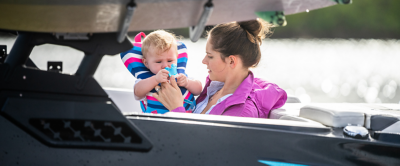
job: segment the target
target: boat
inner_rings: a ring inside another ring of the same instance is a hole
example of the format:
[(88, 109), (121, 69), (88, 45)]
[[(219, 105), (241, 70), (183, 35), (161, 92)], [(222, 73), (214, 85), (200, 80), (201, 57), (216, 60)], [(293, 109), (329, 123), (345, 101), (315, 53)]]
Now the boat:
[[(141, 109), (131, 103), (132, 92), (102, 88), (93, 76), (103, 56), (118, 54), (133, 48), (126, 35), (129, 31), (169, 28), (190, 27), (191, 41), (196, 41), (206, 25), (212, 25), (225, 22), (249, 20), (264, 16), (272, 18), (270, 22), (279, 26), (285, 25), (284, 14), (292, 14), (339, 4), (346, 4), (352, 2), (344, 0), (251, 0), (245, 1), (213, 0), (153, 0), (81, 1), (41, 0), (35, 1), (21, 0), (17, 1), (5, 0), (0, 2), (0, 30), (19, 34), (7, 58), (0, 65), (0, 165), (208, 165), (283, 165), (287, 166), (316, 165), (400, 165), (400, 104), (349, 104), (337, 103), (323, 104), (319, 103), (307, 104), (302, 103), (292, 96), (282, 108), (272, 110), (269, 119), (177, 113), (155, 114), (132, 113), (131, 109)], [(60, 63), (49, 63), (49, 70), (39, 70), (29, 56), (34, 47), (43, 44), (51, 44), (70, 47), (86, 53), (77, 71), (74, 75), (60, 73)]]

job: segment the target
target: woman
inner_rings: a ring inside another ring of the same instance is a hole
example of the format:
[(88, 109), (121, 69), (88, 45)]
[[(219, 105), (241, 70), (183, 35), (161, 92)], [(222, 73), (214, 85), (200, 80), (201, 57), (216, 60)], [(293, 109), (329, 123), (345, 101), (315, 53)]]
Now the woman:
[[(209, 33), (206, 49), (206, 55), (203, 60), (202, 63), (207, 65), (209, 76), (207, 77), (206, 84), (202, 92), (196, 101), (197, 105), (194, 113), (251, 117), (268, 118), (270, 110), (283, 106), (287, 98), (286, 92), (274, 84), (255, 77), (249, 68), (254, 67), (259, 63), (261, 56), (260, 46), (265, 35), (269, 30), (267, 24), (258, 19), (250, 21), (225, 23), (215, 26)], [(186, 112), (182, 105), (183, 98), (174, 77), (170, 77), (170, 83), (163, 83), (160, 87), (156, 87), (157, 92), (152, 95), (158, 100), (169, 110), (173, 112)]]

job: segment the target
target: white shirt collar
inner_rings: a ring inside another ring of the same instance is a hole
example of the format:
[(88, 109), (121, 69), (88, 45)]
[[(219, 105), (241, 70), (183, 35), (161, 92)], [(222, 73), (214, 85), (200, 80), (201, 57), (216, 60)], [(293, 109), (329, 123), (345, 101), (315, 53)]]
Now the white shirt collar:
[[(209, 84), (211, 85), (207, 87), (207, 97), (201, 102), (196, 106), (196, 108), (193, 113), (197, 113), (200, 114), (205, 108), (208, 105), (209, 99), (212, 96), (219, 90), (224, 86), (224, 82), (214, 81), (213, 81)], [(213, 107), (227, 98), (233, 94), (228, 94), (218, 99), (218, 100), (216, 104), (210, 107), (210, 108), (206, 113), (207, 115), (211, 111)]]

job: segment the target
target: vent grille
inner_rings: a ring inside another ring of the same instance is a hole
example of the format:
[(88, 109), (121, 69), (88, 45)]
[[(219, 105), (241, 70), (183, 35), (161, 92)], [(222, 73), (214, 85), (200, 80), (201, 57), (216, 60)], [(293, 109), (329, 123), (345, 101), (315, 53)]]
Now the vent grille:
[(128, 125), (123, 122), (109, 122), (105, 121), (85, 120), (79, 120), (57, 119), (30, 119), (29, 123), (44, 134), (49, 138), (55, 141), (59, 141), (61, 142), (65, 141), (82, 142), (93, 142), (114, 143), (137, 144), (142, 142), (142, 140)]

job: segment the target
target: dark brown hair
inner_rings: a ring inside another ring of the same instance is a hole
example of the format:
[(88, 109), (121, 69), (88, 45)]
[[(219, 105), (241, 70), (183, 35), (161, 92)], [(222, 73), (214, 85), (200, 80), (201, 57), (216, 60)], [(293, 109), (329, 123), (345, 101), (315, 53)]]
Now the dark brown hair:
[(266, 35), (270, 33), (270, 25), (260, 19), (248, 21), (239, 22), (235, 22), (220, 24), (216, 26), (208, 32), (208, 35), (211, 36), (211, 40), (209, 39), (213, 47), (213, 49), (221, 53), (221, 57), (223, 61), (227, 57), (231, 55), (239, 55), (243, 62), (243, 66), (247, 68), (252, 67), (256, 67), (260, 61), (261, 55), (260, 46), (262, 43), (262, 39), (264, 39)]

